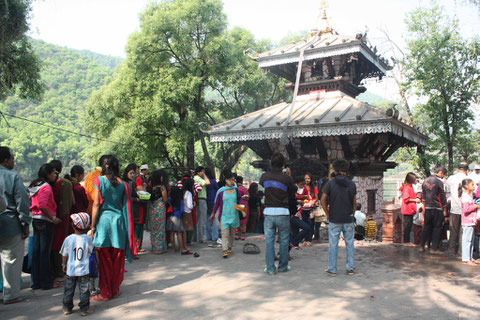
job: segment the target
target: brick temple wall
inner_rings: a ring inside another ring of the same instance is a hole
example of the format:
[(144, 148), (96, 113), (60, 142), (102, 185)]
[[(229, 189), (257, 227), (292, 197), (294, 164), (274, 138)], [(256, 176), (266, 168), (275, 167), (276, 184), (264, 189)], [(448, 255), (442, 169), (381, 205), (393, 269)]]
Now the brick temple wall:
[(375, 208), (376, 208), (375, 216), (373, 218), (377, 221), (381, 221), (382, 217), (381, 209), (383, 205), (383, 177), (379, 176), (375, 177), (359, 177), (357, 176), (352, 179), (356, 183), (357, 189), (357, 202), (361, 203), (362, 207), (362, 212), (367, 213), (368, 207), (368, 190), (376, 190), (375, 198), (376, 198)]

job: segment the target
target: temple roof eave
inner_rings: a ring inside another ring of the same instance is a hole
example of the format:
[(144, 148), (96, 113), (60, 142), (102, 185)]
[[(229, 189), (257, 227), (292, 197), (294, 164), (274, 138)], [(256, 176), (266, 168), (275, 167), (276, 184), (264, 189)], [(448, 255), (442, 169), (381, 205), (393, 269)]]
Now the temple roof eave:
[(402, 137), (414, 144), (420, 146), (425, 146), (428, 137), (414, 128), (396, 119), (382, 119), (369, 121), (360, 123), (356, 122), (336, 124), (317, 124), (313, 125), (289, 126), (286, 130), (284, 127), (274, 128), (243, 129), (241, 130), (212, 130), (208, 131), (211, 142), (243, 142), (259, 140), (281, 139), (286, 134), (288, 138), (301, 137), (313, 137), (370, 134), (374, 134), (391, 133), (397, 136)]
[[(306, 49), (304, 55), (304, 59), (305, 61), (330, 57), (333, 56), (356, 53), (360, 53), (373, 64), (382, 72), (385, 73), (393, 68), (378, 58), (366, 44), (359, 40), (354, 40), (347, 43), (343, 43), (335, 45), (325, 46), (316, 48)], [(300, 51), (304, 45), (294, 51), (277, 54), (267, 55), (263, 54), (256, 58), (256, 60), (261, 68), (266, 68), (291, 63), (298, 63), (300, 58)]]

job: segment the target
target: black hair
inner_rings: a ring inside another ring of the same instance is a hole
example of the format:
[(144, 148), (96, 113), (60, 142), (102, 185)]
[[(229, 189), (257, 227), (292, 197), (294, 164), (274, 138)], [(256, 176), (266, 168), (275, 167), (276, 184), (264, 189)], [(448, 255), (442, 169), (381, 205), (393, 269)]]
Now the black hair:
[(55, 169), (58, 173), (61, 173), (63, 168), (62, 162), (60, 160), (54, 159), (56, 160), (52, 160), (50, 163)]
[(198, 166), (195, 170), (195, 174), (197, 174), (204, 170), (205, 170), (205, 168), (201, 166)]
[(186, 170), (183, 176), (183, 178), (191, 178), (192, 176), (191, 172), (190, 170)]
[(237, 184), (242, 184), (244, 180), (243, 176), (237, 176), (236, 179)]
[(405, 184), (414, 184), (416, 180), (417, 177), (415, 173), (411, 172), (408, 172), (410, 173), (407, 173), (404, 183)]
[(341, 172), (345, 173), (347, 172), (349, 168), (349, 164), (347, 161), (343, 160), (336, 160), (333, 164), (334, 169), (337, 173), (341, 173)]
[(168, 191), (168, 177), (167, 173), (163, 170), (157, 170), (152, 173), (152, 174), (149, 180), (149, 184), (147, 188), (147, 191), (151, 193), (151, 198), (149, 199), (153, 202), (161, 198), (162, 196), (162, 190), (163, 189), (159, 188), (154, 189), (154, 187), (159, 186), (163, 186), (166, 191)]
[(224, 170), (220, 173), (220, 177), (218, 183), (219, 187), (224, 187), (225, 185), (226, 176), (229, 176), (228, 180), (229, 178), (230, 180), (233, 176), (234, 178), (233, 172), (232, 174), (230, 170)]
[(0, 163), (2, 163), (6, 160), (11, 158), (12, 156), (12, 154), (10, 148), (4, 146), (0, 146)]
[(187, 178), (182, 181), (183, 189), (183, 193), (187, 192), (185, 191), (190, 191), (192, 194), (193, 195), (194, 184), (194, 180), (191, 178)]
[(34, 187), (40, 186), (42, 184), (46, 182), (48, 182), (48, 177), (52, 172), (56, 170), (50, 163), (46, 163), (40, 166), (37, 176), (37, 178), (32, 181), (29, 186), (29, 188)]
[(119, 184), (119, 183), (117, 179), (119, 176), (119, 163), (118, 159), (114, 156), (113, 155), (109, 155), (104, 158), (102, 166), (102, 170), (101, 174), (107, 177), (107, 178), (113, 186), (115, 186)]
[(458, 190), (458, 194), (459, 198), (461, 198), (463, 193), (463, 189), (465, 189), (465, 187), (469, 184), (473, 182), (473, 180), (469, 178), (465, 178), (467, 179), (462, 180), (462, 182), (459, 186)]
[(228, 180), (229, 180), (235, 177), (235, 176), (232, 172), (228, 171), (226, 171), (223, 176), (223, 181), (222, 181), (224, 184), (225, 187), (225, 181)]
[(130, 182), (130, 179), (128, 177), (128, 171), (129, 173), (132, 169), (135, 172), (138, 167), (135, 163), (131, 163), (127, 165), (127, 166), (124, 170), (122, 178), (125, 182)]
[(180, 207), (181, 202), (183, 199), (183, 193), (181, 189), (177, 186), (172, 186), (171, 189), (170, 198), (171, 196), (171, 203), (173, 207), (178, 208)]
[(168, 176), (165, 170), (157, 170), (153, 172), (149, 180), (150, 184), (151, 187), (158, 186), (164, 186), (167, 190), (168, 180)]
[(309, 176), (311, 181), (310, 180), (310, 184), (308, 184), (309, 187), (312, 193), (313, 194), (315, 186), (314, 183), (312, 174), (308, 172), (307, 172), (304, 174), (304, 178), (307, 174)]
[(305, 182), (304, 177), (305, 176), (296, 176), (295, 179), (295, 183)]
[(277, 152), (278, 153), (274, 153), (271, 158), (271, 164), (273, 168), (280, 169), (285, 165), (285, 158), (282, 154)]
[(254, 182), (252, 182), (249, 187), (248, 192), (250, 196), (250, 197), (257, 196), (258, 194), (258, 183)]
[(205, 173), (209, 179), (213, 179), (215, 178), (214, 173), (210, 168), (205, 168)]
[(360, 211), (362, 207), (361, 203), (357, 203), (356, 206), (356, 210), (359, 211)]
[(440, 173), (438, 172), (443, 172), (445, 175), (447, 172), (446, 167), (440, 164), (438, 164), (436, 165), (435, 166), (432, 171), (436, 174)]
[(65, 175), (65, 178), (71, 181), (74, 180), (72, 179), (78, 175), (84, 174), (85, 171), (83, 167), (79, 165), (75, 165), (71, 168), (70, 173), (70, 174)]
[(99, 159), (98, 165), (101, 167), (103, 166), (103, 163), (106, 157), (110, 157), (110, 155), (102, 155)]

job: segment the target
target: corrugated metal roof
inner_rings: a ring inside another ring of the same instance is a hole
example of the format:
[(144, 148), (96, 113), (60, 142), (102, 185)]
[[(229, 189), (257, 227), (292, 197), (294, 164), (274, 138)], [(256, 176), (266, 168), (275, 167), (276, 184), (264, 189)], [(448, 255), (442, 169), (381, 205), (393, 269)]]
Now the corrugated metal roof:
[(362, 37), (358, 39), (354, 36), (345, 36), (334, 33), (328, 33), (320, 35), (317, 40), (312, 43), (306, 40), (302, 40), (298, 42), (285, 45), (275, 49), (258, 54), (255, 58), (261, 68), (266, 68), (274, 66), (299, 62), (300, 52), (305, 47), (304, 58), (305, 61), (319, 59), (341, 55), (357, 53), (361, 54), (381, 71), (385, 74), (391, 68), (386, 61), (373, 52), (366, 44), (366, 39)]
[(213, 126), (208, 132), (213, 142), (260, 140), (280, 137), (285, 133), (289, 136), (326, 136), (368, 133), (391, 132), (404, 137), (420, 145), (424, 145), (427, 137), (414, 128), (395, 118), (385, 110), (377, 108), (357, 100), (340, 91), (323, 92), (318, 96), (306, 95), (298, 96), (292, 111), (288, 126), (286, 129), (291, 103), (283, 102), (239, 117)]
[[(326, 34), (321, 36), (318, 40), (311, 44), (310, 47), (305, 49), (306, 52), (317, 49), (342, 44), (347, 44), (352, 42), (359, 43), (361, 42), (353, 36), (345, 36), (334, 34)], [(261, 58), (298, 52), (302, 49), (308, 44), (308, 40), (302, 40), (295, 43), (291, 43), (272, 50), (268, 51), (258, 54), (258, 60), (261, 60)]]

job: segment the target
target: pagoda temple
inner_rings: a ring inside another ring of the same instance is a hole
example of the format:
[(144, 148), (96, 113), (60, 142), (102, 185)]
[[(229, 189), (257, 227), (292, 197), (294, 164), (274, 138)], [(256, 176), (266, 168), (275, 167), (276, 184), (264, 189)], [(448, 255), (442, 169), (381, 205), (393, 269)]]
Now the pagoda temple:
[(354, 36), (339, 35), (329, 24), (325, 4), (321, 11), (319, 27), (312, 30), (310, 39), (292, 43), (273, 50), (257, 54), (254, 58), (262, 69), (280, 76), (290, 81), (287, 87), (293, 90), (293, 99), (291, 103), (283, 102), (213, 126), (207, 131), (211, 142), (226, 142), (242, 144), (247, 146), (263, 159), (251, 164), (268, 171), (270, 157), (275, 152), (280, 152), (285, 155), (294, 176), (310, 172), (318, 179), (329, 176), (331, 165), (336, 159), (344, 159), (350, 162), (350, 172), (357, 187), (358, 193), (357, 197), (364, 210), (380, 219), (383, 202), (383, 174), (387, 169), (396, 167), (396, 163), (387, 160), (399, 147), (408, 146), (424, 147), (428, 137), (400, 119), (397, 111), (392, 109), (379, 109), (354, 98), (367, 89), (361, 85), (365, 78), (382, 78), (391, 68), (386, 60), (379, 56), (368, 44), (366, 34), (358, 34)]

